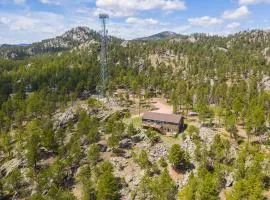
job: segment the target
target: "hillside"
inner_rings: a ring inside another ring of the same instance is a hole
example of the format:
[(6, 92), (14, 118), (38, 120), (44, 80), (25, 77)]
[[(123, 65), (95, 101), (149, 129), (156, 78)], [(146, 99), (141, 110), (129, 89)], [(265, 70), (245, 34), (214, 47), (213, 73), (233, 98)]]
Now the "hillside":
[[(30, 44), (14, 45), (4, 44), (0, 46), (0, 57), (7, 59), (12, 59), (14, 60), (23, 59), (27, 57), (45, 53), (52, 53), (70, 50), (81, 45), (85, 46), (99, 41), (101, 36), (97, 32), (92, 30), (87, 27), (78, 27), (72, 29), (68, 31), (62, 35), (55, 38), (47, 39), (36, 43)], [(180, 42), (184, 43), (188, 42), (192, 43), (196, 42), (215, 41), (216, 44), (221, 43), (220, 48), (228, 48), (237, 47), (250, 48), (252, 45), (251, 51), (253, 47), (254, 48), (261, 50), (267, 59), (269, 59), (270, 51), (268, 48), (269, 46), (270, 31), (250, 30), (252, 31), (246, 31), (224, 37), (212, 36), (208, 36), (204, 34), (199, 34), (199, 33), (188, 35), (183, 35), (172, 32), (166, 31), (152, 35), (147, 37), (139, 38), (130, 41), (144, 42), (151, 41), (161, 41)], [(112, 41), (119, 42), (124, 41), (116, 37), (109, 36), (109, 40)]]
[(185, 38), (187, 37), (173, 32), (166, 31), (159, 33), (158, 33), (147, 37), (139, 38), (138, 38), (134, 40), (141, 41), (157, 40), (165, 40)]
[[(98, 41), (98, 34), (84, 27), (73, 29), (58, 37), (23, 47), (3, 46), (2, 51), (4, 57), (0, 59), (0, 199), (25, 199), (36, 200), (67, 199), (74, 200), (95, 199), (99, 200), (120, 199), (134, 200), (149, 199), (158, 200), (195, 199), (262, 200), (270, 198), (270, 92), (269, 32), (255, 30), (242, 32), (225, 37), (194, 34), (187, 36), (166, 32), (138, 40), (125, 41), (110, 39), (108, 54), (109, 82), (105, 99), (98, 94), (101, 82)], [(157, 120), (152, 127), (148, 122), (143, 122), (142, 115), (147, 112), (161, 113), (185, 118), (180, 132), (174, 130), (166, 119)], [(163, 128), (167, 122), (171, 128)], [(13, 55), (13, 51), (22, 53)]]
[(55, 38), (43, 40), (43, 41), (24, 46), (20, 45), (2, 45), (0, 48), (0, 56), (4, 58), (15, 59), (20, 59), (31, 56), (44, 53), (53, 53), (71, 49), (87, 42), (88, 41), (99, 41), (100, 37), (98, 33), (86, 27), (77, 27), (66, 32), (62, 35)]

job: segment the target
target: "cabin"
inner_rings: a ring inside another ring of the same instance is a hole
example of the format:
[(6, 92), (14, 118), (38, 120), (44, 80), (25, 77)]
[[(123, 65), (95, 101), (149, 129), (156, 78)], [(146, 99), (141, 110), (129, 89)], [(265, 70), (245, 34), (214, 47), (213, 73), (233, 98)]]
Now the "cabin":
[(184, 126), (184, 119), (181, 115), (169, 114), (159, 113), (151, 112), (147, 112), (143, 114), (142, 121), (144, 127), (149, 128), (153, 128), (163, 133), (169, 132), (174, 133), (179, 133), (183, 130)]

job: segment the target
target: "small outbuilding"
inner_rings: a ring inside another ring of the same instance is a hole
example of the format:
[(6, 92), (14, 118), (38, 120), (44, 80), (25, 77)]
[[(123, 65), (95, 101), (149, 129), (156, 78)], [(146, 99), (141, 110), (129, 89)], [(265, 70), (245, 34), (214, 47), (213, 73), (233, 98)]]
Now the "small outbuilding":
[(148, 112), (144, 113), (142, 118), (143, 126), (146, 127), (152, 127), (152, 128), (160, 130), (162, 132), (173, 132), (178, 133), (182, 131), (184, 127), (184, 119), (181, 115), (169, 114), (159, 113), (151, 112)]

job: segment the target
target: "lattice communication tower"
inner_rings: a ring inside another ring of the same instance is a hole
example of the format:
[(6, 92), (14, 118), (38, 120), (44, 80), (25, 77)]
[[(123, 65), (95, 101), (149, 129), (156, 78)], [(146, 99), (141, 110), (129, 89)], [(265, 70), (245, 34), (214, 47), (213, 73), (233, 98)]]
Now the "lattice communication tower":
[(104, 13), (98, 15), (101, 22), (102, 28), (100, 32), (101, 40), (100, 60), (101, 66), (101, 94), (105, 96), (108, 85), (108, 72), (107, 53), (108, 49), (107, 45), (108, 37), (108, 32), (106, 28), (106, 23), (109, 18), (109, 15)]

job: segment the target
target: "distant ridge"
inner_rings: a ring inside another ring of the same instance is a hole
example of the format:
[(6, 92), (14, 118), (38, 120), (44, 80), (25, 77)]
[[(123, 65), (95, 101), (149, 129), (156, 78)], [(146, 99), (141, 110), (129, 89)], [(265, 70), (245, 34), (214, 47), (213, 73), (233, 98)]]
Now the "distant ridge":
[(0, 45), (0, 47), (5, 48), (19, 47), (26, 47), (32, 45), (30, 44), (4, 44)]
[(188, 37), (180, 34), (178, 34), (174, 32), (168, 31), (163, 31), (165, 32), (161, 32), (147, 37), (138, 38), (134, 40), (138, 40), (141, 41), (156, 40), (167, 40), (179, 38), (184, 38)]
[[(82, 44), (84, 44), (90, 41), (99, 41), (100, 37), (99, 33), (86, 27), (76, 27), (66, 32), (60, 36), (53, 38), (40, 41), (42, 42), (38, 42), (31, 44), (22, 44), (14, 45), (4, 44), (0, 46), (0, 56), (9, 59), (23, 59), (23, 58), (39, 54), (46, 53), (61, 52), (59, 51), (69, 50)], [(121, 40), (112, 36), (108, 37), (112, 40)]]
[[(73, 49), (82, 45), (86, 46), (89, 44), (98, 43), (100, 39), (99, 33), (87, 27), (77, 27), (72, 29), (57, 37), (44, 40), (31, 44), (16, 44), (12, 45), (8, 44), (0, 44), (0, 56), (1, 58), (18, 60), (44, 53), (55, 53)], [(260, 44), (265, 48), (269, 47), (270, 37), (270, 30), (253, 30), (248, 30), (225, 36), (213, 35), (208, 35), (204, 33), (196, 33), (188, 35), (184, 35), (169, 31), (162, 32), (146, 37), (139, 38), (132, 40), (123, 40), (113, 36), (109, 36), (109, 40), (119, 42), (124, 47), (126, 47), (128, 43), (133, 41), (137, 42), (156, 41), (184, 42), (188, 42), (195, 43), (199, 41), (206, 41), (214, 36), (217, 40), (220, 37), (227, 39), (227, 43), (222, 45), (216, 45), (224, 48), (228, 48), (231, 46), (242, 46), (245, 42), (250, 43), (256, 43)], [(265, 43), (269, 46), (265, 46)]]

